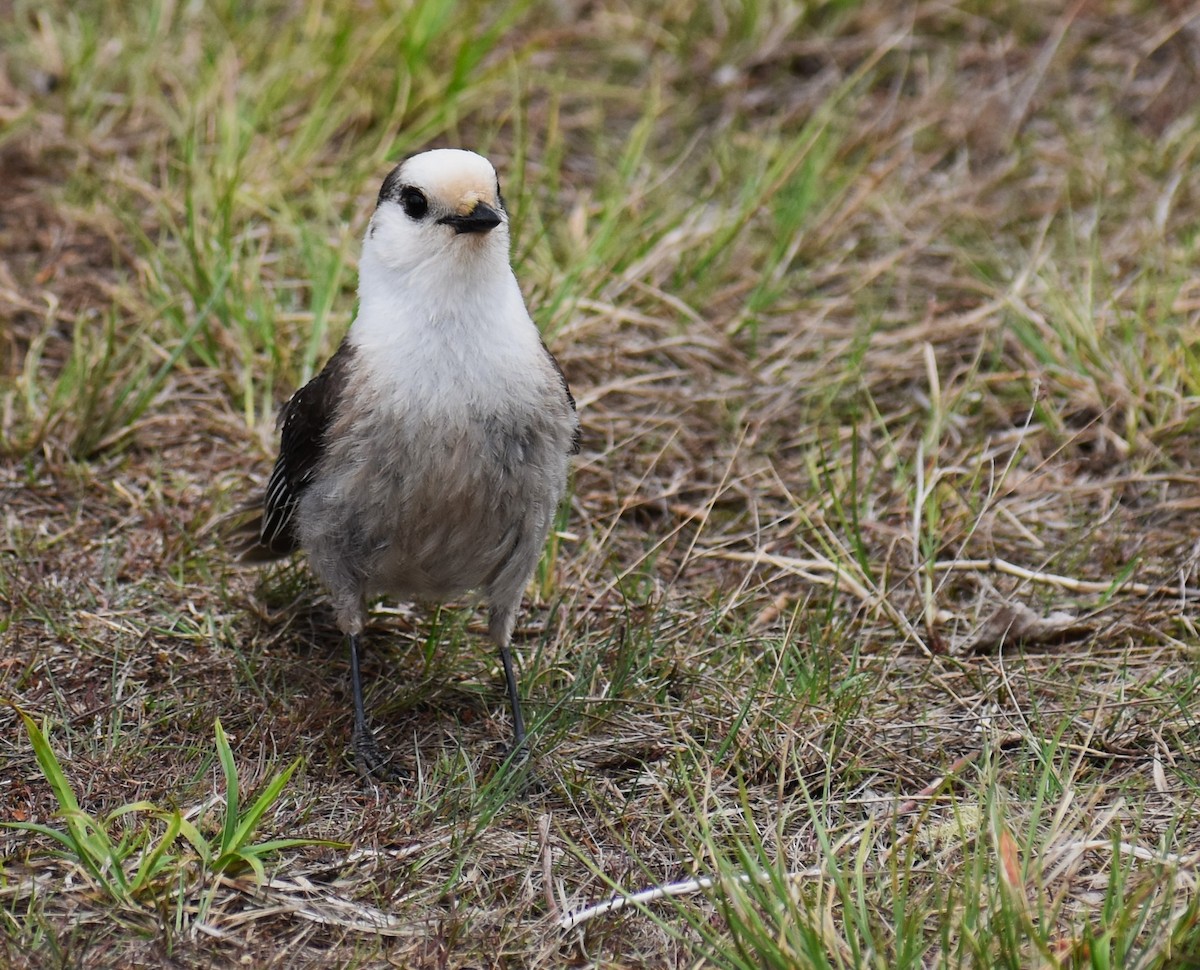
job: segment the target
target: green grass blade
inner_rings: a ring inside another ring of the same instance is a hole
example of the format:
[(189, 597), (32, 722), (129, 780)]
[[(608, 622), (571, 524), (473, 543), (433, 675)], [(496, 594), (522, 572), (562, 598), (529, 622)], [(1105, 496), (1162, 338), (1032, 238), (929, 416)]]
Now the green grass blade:
[(49, 783), (62, 812), (79, 811), (79, 806), (75, 795), (43, 731), (33, 719), (21, 709), (17, 708), (17, 712), (22, 720), (34, 750), (35, 756), (44, 776)]
[(210, 866), (213, 854), (212, 847), (192, 822), (178, 814), (180, 835), (190, 844), (200, 858), (201, 862), (206, 868)]
[(298, 759), (282, 772), (273, 777), (239, 822), (235, 831), (232, 845), (240, 849), (249, 841), (266, 811), (274, 804), (300, 763)]
[(226, 788), (224, 817), (220, 842), (220, 850), (219, 855), (227, 852), (236, 845), (236, 834), (238, 823), (239, 797), (237, 770), (229, 743), (219, 719), (214, 726), (218, 756), (224, 776)]
[(69, 851), (68, 855), (73, 858), (79, 855), (79, 845), (70, 834), (41, 823), (23, 822), (0, 822), (0, 828), (22, 830), (37, 833), (57, 841), (66, 847)]
[(340, 849), (346, 849), (350, 847), (350, 843), (314, 838), (289, 837), (269, 840), (246, 847), (242, 852), (251, 852), (257, 855), (263, 855), (284, 849), (305, 846), (312, 846), (316, 845)]
[(151, 849), (143, 852), (134, 876), (130, 880), (130, 891), (135, 894), (145, 889), (156, 876), (165, 868), (172, 865), (176, 860), (166, 853), (180, 835), (183, 821), (179, 813), (176, 811), (168, 815), (167, 828)]

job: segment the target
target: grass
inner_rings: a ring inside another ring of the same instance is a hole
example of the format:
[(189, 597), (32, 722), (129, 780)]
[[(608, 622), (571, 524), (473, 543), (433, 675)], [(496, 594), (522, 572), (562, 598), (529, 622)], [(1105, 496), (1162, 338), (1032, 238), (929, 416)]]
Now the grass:
[[(1196, 492), (1200, 86), (1193, 73), (1196, 33), (1187, 5), (1114, 0), (1090, 4), (794, 2), (593, 5), (422, 1), (361, 7), (294, 0), (257, 4), (14, 4), (0, 26), (0, 636), (0, 806), (0, 962), (13, 966), (231, 966), (1200, 967)], [(514, 264), (533, 313), (573, 384), (586, 433), (569, 505), (530, 590), (517, 647), (537, 753), (528, 775), (503, 771), (506, 699), (479, 612), (381, 603), (370, 629), (366, 673), (380, 731), (413, 774), (406, 785), (366, 789), (345, 754), (351, 723), (345, 656), (322, 594), (299, 563), (257, 574), (234, 569), (208, 524), (264, 484), (279, 403), (318, 369), (352, 319), (359, 236), (388, 165), (407, 152), (450, 143), (479, 148), (497, 163), (514, 220)]]
[[(53, 855), (89, 882), (89, 891), (118, 905), (121, 915), (145, 916), (145, 905), (171, 899), (178, 930), (190, 911), (201, 924), (207, 920), (213, 899), (220, 887), (219, 876), (249, 868), (261, 883), (267, 879), (263, 858), (284, 849), (315, 844), (347, 848), (343, 843), (304, 838), (284, 838), (255, 843), (251, 840), (264, 814), (275, 804), (299, 762), (276, 774), (246, 812), (240, 812), (238, 775), (230, 745), (218, 719), (215, 725), (217, 751), (225, 781), (224, 812), (217, 837), (207, 838), (189, 817), (203, 810), (203, 805), (185, 815), (178, 808), (164, 810), (145, 800), (120, 806), (103, 818), (92, 817), (82, 807), (42, 727), (23, 711), (18, 711), (41, 771), (53, 791), (65, 829), (28, 821), (3, 822), (2, 827), (43, 836), (62, 845)], [(209, 884), (197, 903), (189, 906), (188, 893), (207, 880)], [(186, 842), (190, 851), (183, 855), (171, 852), (179, 839)], [(125, 818), (140, 820), (138, 825), (116, 823)]]

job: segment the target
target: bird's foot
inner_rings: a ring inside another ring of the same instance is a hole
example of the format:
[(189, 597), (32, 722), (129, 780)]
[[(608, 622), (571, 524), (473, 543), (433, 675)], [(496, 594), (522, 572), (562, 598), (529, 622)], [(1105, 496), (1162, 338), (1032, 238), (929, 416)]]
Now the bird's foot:
[(356, 768), (365, 781), (403, 782), (409, 778), (409, 772), (394, 763), (394, 757), (383, 751), (369, 728), (354, 732), (351, 745), (354, 756)]
[(540, 770), (534, 765), (534, 759), (527, 742), (523, 741), (517, 744), (504, 747), (504, 757), (498, 770), (506, 786), (511, 785), (514, 793), (520, 798), (525, 799), (546, 794), (552, 789), (541, 776)]
[(504, 747), (502, 769), (514, 772), (524, 770), (529, 766), (532, 756), (526, 739)]

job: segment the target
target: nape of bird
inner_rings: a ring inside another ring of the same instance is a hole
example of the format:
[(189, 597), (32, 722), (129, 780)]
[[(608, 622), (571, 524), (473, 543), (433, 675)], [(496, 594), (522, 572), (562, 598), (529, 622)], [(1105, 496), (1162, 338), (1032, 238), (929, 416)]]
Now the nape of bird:
[(363, 242), (358, 285), (359, 310), (342, 344), (320, 373), (291, 397), (280, 414), (280, 449), (260, 510), (241, 526), (243, 561), (266, 562), (302, 550), (328, 592), (339, 628), (348, 637), (354, 712), (353, 749), (360, 772), (386, 778), (397, 775), (366, 722), (359, 660), (368, 598), (376, 595), (435, 602), (479, 591), (489, 605), (488, 633), (500, 652), (512, 714), (514, 751), (524, 749), (526, 733), (509, 645), (517, 612), (566, 488), (568, 457), (579, 449), (579, 425), (566, 379), (530, 317), (509, 262), (508, 219), (495, 170), (484, 157), (469, 151), (440, 149), (408, 157), (385, 178)]

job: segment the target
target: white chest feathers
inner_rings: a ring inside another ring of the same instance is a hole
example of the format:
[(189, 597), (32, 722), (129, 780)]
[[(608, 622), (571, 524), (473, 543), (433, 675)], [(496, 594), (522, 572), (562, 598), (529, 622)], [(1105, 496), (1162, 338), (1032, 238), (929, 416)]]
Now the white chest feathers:
[(436, 265), (401, 274), (374, 261), (366, 252), (361, 270), (359, 313), (349, 333), (362, 368), (361, 377), (372, 385), (366, 396), (391, 413), (451, 420), (467, 414), (496, 414), (538, 406), (556, 378), (507, 262), (484, 259), (455, 273), (437, 272)]

